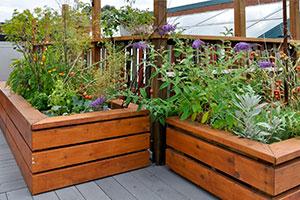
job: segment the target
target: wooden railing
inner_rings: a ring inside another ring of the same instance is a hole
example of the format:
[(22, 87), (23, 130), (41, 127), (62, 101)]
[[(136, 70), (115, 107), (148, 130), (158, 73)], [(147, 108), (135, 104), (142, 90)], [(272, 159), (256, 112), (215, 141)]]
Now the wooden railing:
[[(151, 44), (157, 40), (166, 40), (166, 46), (162, 48), (172, 50), (172, 46), (173, 47), (171, 39), (167, 37), (155, 36), (148, 37), (136, 36), (120, 36), (122, 37), (117, 37), (102, 39), (93, 42), (100, 52), (100, 56), (96, 58), (92, 58), (91, 60), (97, 60), (101, 62), (101, 60), (105, 60), (106, 56), (106, 51), (104, 45), (103, 45), (105, 41), (110, 41), (117, 45), (121, 45), (125, 47), (124, 50), (124, 56), (127, 55), (126, 63), (124, 67), (125, 72), (124, 76), (127, 82), (128, 87), (134, 90), (138, 90), (140, 88), (145, 86), (149, 81), (151, 74), (151, 70), (149, 66), (146, 66), (146, 61), (149, 56), (149, 51), (145, 50), (136, 49), (128, 45), (139, 41), (146, 41)], [(246, 42), (252, 44), (254, 50), (267, 51), (271, 53), (280, 49), (282, 45), (283, 39), (256, 38), (233, 37), (215, 36), (209, 36), (187, 35), (183, 35), (178, 37), (183, 40), (188, 40), (192, 43), (193, 40), (199, 39), (207, 43), (214, 44), (221, 43), (225, 41), (231, 42), (232, 47), (239, 42)], [(291, 49), (291, 56), (294, 56), (294, 53)], [(296, 42), (300, 43), (300, 41), (289, 41), (292, 42)]]

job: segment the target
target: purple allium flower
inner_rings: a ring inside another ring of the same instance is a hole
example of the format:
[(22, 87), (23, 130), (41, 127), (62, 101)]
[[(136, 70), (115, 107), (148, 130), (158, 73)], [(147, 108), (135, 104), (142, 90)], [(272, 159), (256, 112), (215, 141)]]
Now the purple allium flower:
[(159, 28), (159, 34), (162, 36), (167, 34), (171, 32), (174, 32), (176, 30), (176, 26), (171, 24), (167, 24), (163, 25), (163, 26)]
[(249, 51), (251, 49), (251, 45), (248, 43), (244, 42), (240, 42), (235, 45), (234, 49), (236, 52), (245, 51)]
[(206, 43), (201, 40), (198, 39), (194, 41), (192, 45), (192, 48), (197, 49), (201, 47), (201, 46), (205, 44)]
[(106, 98), (103, 96), (102, 96), (98, 98), (90, 104), (90, 106), (95, 108), (103, 104), (104, 102), (105, 104)]
[(148, 44), (146, 42), (142, 41), (138, 42), (137, 42), (130, 45), (131, 46), (134, 48), (140, 49), (143, 50), (148, 48)]
[(258, 64), (260, 68), (270, 68), (274, 66), (274, 64), (272, 62), (268, 61), (259, 61)]

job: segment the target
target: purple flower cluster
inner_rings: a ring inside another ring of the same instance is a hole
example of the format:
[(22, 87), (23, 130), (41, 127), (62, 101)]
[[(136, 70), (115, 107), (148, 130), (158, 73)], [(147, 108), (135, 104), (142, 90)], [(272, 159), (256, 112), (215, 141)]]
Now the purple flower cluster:
[(104, 96), (102, 96), (98, 98), (90, 104), (90, 106), (96, 108), (104, 103), (105, 103), (106, 99)]
[(163, 25), (163, 26), (159, 28), (159, 34), (162, 36), (175, 31), (176, 30), (176, 26), (171, 24), (167, 24)]
[(251, 50), (251, 45), (248, 43), (244, 42), (240, 42), (236, 44), (234, 48), (235, 51), (238, 52), (243, 51), (247, 51)]
[(148, 48), (149, 47), (147, 43), (143, 41), (139, 41), (141, 42), (137, 42), (130, 45), (131, 46), (134, 48), (143, 50)]
[(272, 62), (268, 61), (259, 61), (258, 63), (259, 67), (265, 69), (266, 68), (270, 68), (274, 66), (274, 64)]
[(198, 49), (206, 43), (201, 40), (198, 39), (194, 41), (192, 45), (192, 48), (197, 49)]

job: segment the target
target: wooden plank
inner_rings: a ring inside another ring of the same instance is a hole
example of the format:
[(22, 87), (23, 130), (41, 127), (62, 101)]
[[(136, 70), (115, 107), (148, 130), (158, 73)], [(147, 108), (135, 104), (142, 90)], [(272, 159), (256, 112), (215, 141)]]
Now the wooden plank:
[(204, 163), (223, 172), (252, 186), (270, 195), (274, 195), (274, 169), (272, 166), (263, 164), (254, 160), (248, 158), (242, 155), (232, 152), (199, 139), (188, 135), (180, 131), (168, 127), (167, 132), (167, 145)]
[[(282, 43), (282, 39), (266, 38), (243, 37), (227, 36), (220, 36), (200, 35), (185, 35), (187, 34), (179, 36), (179, 38), (184, 39), (194, 39), (192, 40), (200, 39), (207, 42), (226, 41), (237, 42), (241, 42), (256, 43), (271, 44), (273, 43), (278, 45)], [(110, 41), (120, 42), (129, 41), (140, 41), (143, 39), (142, 36), (119, 36), (117, 37), (109, 38)], [(154, 35), (149, 38), (150, 40), (159, 39), (162, 37), (159, 35)], [(103, 38), (98, 41), (101, 42), (108, 40), (104, 38)], [(289, 42), (299, 42), (299, 40), (292, 40)], [(168, 39), (168, 36), (164, 36), (163, 38)]]
[(119, 199), (126, 200), (136, 200), (136, 198), (130, 193), (119, 183), (112, 177), (107, 178), (101, 179), (96, 181), (97, 185), (108, 195), (111, 200), (121, 200)]
[[(23, 176), (29, 189), (31, 190), (32, 186), (32, 179), (30, 171), (19, 150), (15, 142), (11, 136), (10, 132), (6, 129), (2, 132), (4, 132), (6, 139), (7, 143), (8, 143), (18, 165), (21, 170)], [(22, 187), (24, 183), (23, 179), (22, 181), (16, 182), (18, 183), (13, 185), (15, 186), (16, 185), (21, 185)], [(2, 119), (0, 117), (0, 123), (2, 123)]]
[(27, 188), (25, 189), (23, 189), (10, 192), (7, 193), (8, 200), (32, 200), (32, 197), (30, 193)]
[(288, 161), (300, 157), (300, 139), (298, 138), (294, 138), (272, 144), (271, 143), (270, 148), (274, 154), (275, 158), (276, 158), (276, 162), (275, 162), (277, 165)]
[(131, 136), (108, 140), (78, 145), (62, 148), (52, 150), (44, 151), (33, 153), (32, 159), (34, 163), (32, 166), (32, 173), (35, 173), (49, 170), (82, 163), (111, 157), (139, 151), (146, 150), (149, 148), (150, 139), (148, 138), (150, 137), (148, 133), (143, 134)]
[(94, 123), (72, 126), (62, 127), (44, 130), (37, 131), (33, 132), (33, 144), (32, 146), (33, 150), (38, 150), (67, 145), (97, 140), (99, 140), (122, 136), (145, 132), (149, 132), (149, 116), (144, 116), (142, 117), (123, 119)]
[(66, 116), (60, 116), (48, 118), (46, 118), (37, 122), (32, 125), (32, 130), (37, 130), (53, 128), (71, 125), (76, 125), (88, 123), (105, 121), (133, 117), (143, 116), (148, 115), (148, 111), (143, 110), (139, 111), (136, 111), (136, 109), (130, 108), (124, 108), (122, 109), (118, 109), (106, 111), (94, 112), (77, 114)]
[(110, 200), (110, 199), (101, 189), (95, 182), (88, 182), (90, 183), (86, 183), (79, 185), (77, 185), (76, 188), (78, 189), (85, 199), (86, 200)]
[(290, 0), (289, 6), (290, 10), (290, 31), (292, 39), (299, 40), (300, 40), (300, 21), (299, 4), (299, 0)]
[(273, 198), (271, 199), (276, 200), (299, 200), (300, 198), (300, 186), (297, 187), (286, 192), (280, 195)]
[(198, 137), (200, 137), (206, 140), (218, 143), (219, 144), (224, 145), (231, 148), (231, 149), (245, 154), (265, 161), (274, 164), (276, 163), (276, 159), (273, 153), (270, 149), (269, 145), (254, 141), (247, 139), (240, 138), (234, 135), (227, 132), (213, 129), (207, 126), (202, 125), (198, 123), (189, 121), (188, 120), (182, 121), (177, 117), (172, 117), (167, 119), (168, 124), (173, 126), (184, 130), (189, 132)]
[(15, 125), (8, 116), (1, 104), (0, 105), (0, 116), (4, 122), (8, 130), (19, 149), (21, 154), (29, 169), (31, 169), (32, 161), (32, 153), (29, 147), (23, 138), (21, 133), (19, 131)]
[(118, 157), (99, 161), (97, 161), (80, 165), (47, 172), (33, 175), (33, 185), (32, 194), (36, 194), (55, 189), (88, 181), (97, 179), (98, 178), (104, 177), (128, 171), (140, 168), (145, 167), (149, 164), (149, 153), (146, 151), (143, 152), (135, 153), (128, 155)]
[(14, 191), (19, 189), (26, 188), (26, 185), (23, 179), (18, 179), (20, 180), (16, 180), (8, 182), (2, 183), (0, 186), (0, 193)]
[(0, 193), (0, 200), (7, 200), (6, 194), (2, 193), (1, 195)]
[(300, 180), (300, 174), (298, 173), (296, 173), (300, 171), (300, 159), (297, 159), (295, 160), (282, 165), (275, 170), (275, 190), (276, 194), (279, 194), (297, 186), (299, 186)]
[(33, 196), (33, 200), (60, 200), (56, 194), (55, 192), (46, 192), (48, 193), (44, 193), (39, 195)]
[[(92, 36), (94, 41), (99, 40), (101, 37), (101, 30), (100, 25), (101, 19), (100, 21), (101, 7), (101, 0), (92, 0)], [(100, 49), (101, 48), (97, 47), (97, 43), (95, 43), (93, 44), (92, 53), (92, 63), (95, 64), (99, 62), (100, 60)]]
[(176, 200), (187, 200), (187, 198), (175, 190), (164, 183), (155, 175), (153, 175), (146, 170), (147, 169), (140, 169), (142, 170), (138, 170), (131, 172), (129, 172), (146, 186), (150, 189), (163, 200), (171, 200), (169, 199)]
[(213, 200), (217, 199), (213, 196), (207, 193), (206, 191), (202, 190), (190, 182), (186, 180), (174, 173), (170, 171), (167, 167), (163, 166), (154, 166), (156, 167), (151, 167), (145, 168), (154, 175), (157, 175), (163, 182), (176, 190), (187, 198), (191, 200), (197, 200), (202, 199), (209, 200)]
[(58, 196), (60, 200), (85, 200), (78, 190), (73, 186), (74, 187), (70, 187), (62, 189), (56, 191), (56, 193)]
[(10, 89), (5, 88), (5, 89), (1, 88), (0, 91), (0, 101), (3, 107), (12, 121), (16, 123), (16, 127), (20, 130), (26, 142), (30, 147), (31, 145), (31, 125), (34, 123), (46, 118), (46, 116), (35, 109), (22, 97), (11, 92)]
[(261, 200), (268, 199), (268, 197), (242, 185), (235, 181), (215, 171), (185, 157), (173, 151), (174, 150), (167, 149), (166, 154), (166, 162), (169, 167), (177, 173), (193, 182), (208, 191), (212, 193), (220, 198), (224, 200), (241, 200), (239, 199), (248, 200)]
[(162, 199), (151, 190), (143, 184), (144, 183), (135, 178), (132, 174), (128, 173), (125, 174), (123, 174), (115, 176), (114, 177), (117, 181), (133, 195), (138, 199), (149, 200), (160, 200)]
[(246, 4), (245, 0), (234, 0), (234, 28), (235, 36), (240, 37), (246, 37), (246, 11), (245, 13), (246, 8)]

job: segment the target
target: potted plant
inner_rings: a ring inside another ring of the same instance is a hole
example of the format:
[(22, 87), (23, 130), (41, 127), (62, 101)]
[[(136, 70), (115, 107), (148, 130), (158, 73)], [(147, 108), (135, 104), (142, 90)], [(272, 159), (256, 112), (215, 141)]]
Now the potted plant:
[(23, 58), (12, 62), (13, 71), (7, 83), (1, 83), (0, 90), (0, 125), (13, 153), (31, 193), (36, 194), (63, 187), (144, 167), (149, 165), (149, 133), (150, 129), (147, 110), (136, 111), (136, 106), (123, 107), (121, 100), (116, 100), (115, 92), (124, 86), (121, 69), (124, 65), (125, 60), (123, 55), (114, 44), (106, 43), (108, 57), (103, 62), (107, 67), (101, 68), (96, 65), (88, 65), (84, 55), (90, 49), (91, 39), (88, 29), (89, 19), (88, 12), (79, 5), (66, 12), (64, 18), (58, 13), (49, 9), (36, 9), (32, 14), (28, 9), (21, 13), (16, 11), (11, 20), (7, 21), (3, 28), (8, 40), (14, 42), (17, 50), (23, 54)]
[[(300, 72), (299, 61), (294, 61), (282, 52), (278, 51), (271, 55), (265, 51), (254, 51), (251, 44), (243, 42), (238, 43), (232, 48), (230, 42), (222, 42), (218, 44), (207, 44), (200, 40), (196, 40), (191, 43), (182, 41), (174, 37), (174, 59), (170, 60), (170, 51), (156, 52), (149, 47), (152, 54), (150, 58), (162, 59), (162, 64), (159, 68), (153, 64), (154, 60), (149, 59), (149, 65), (155, 68), (152, 78), (158, 77), (161, 82), (160, 90), (167, 90), (167, 98), (148, 98), (143, 88), (138, 95), (130, 91), (126, 91), (127, 102), (135, 102), (150, 110), (152, 119), (167, 125), (166, 138), (166, 163), (171, 169), (222, 199), (298, 199), (300, 195), (300, 179), (297, 175), (300, 164), (299, 160), (300, 141), (296, 138), (300, 132), (300, 83), (299, 78)], [(288, 89), (288, 103), (284, 97), (284, 89)], [(287, 82), (288, 88), (284, 87)]]

